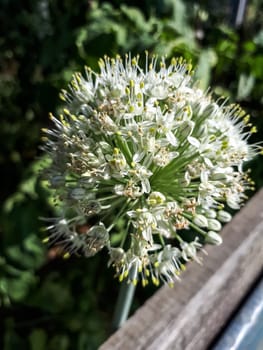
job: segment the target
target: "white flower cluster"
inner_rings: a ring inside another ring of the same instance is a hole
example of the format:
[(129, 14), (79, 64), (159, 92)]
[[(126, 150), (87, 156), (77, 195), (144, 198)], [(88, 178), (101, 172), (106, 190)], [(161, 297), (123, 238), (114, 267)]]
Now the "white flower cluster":
[[(47, 136), (44, 148), (52, 161), (45, 174), (62, 207), (62, 217), (51, 219), (49, 241), (60, 243), (69, 254), (76, 253), (92, 256), (106, 246), (110, 254), (109, 264), (115, 267), (120, 280), (127, 279), (136, 284), (140, 278), (144, 286), (150, 280), (157, 285), (162, 281), (171, 284), (184, 267), (184, 262), (191, 259), (200, 260), (196, 252), (206, 242), (219, 245), (221, 240), (219, 233), (222, 224), (232, 219), (226, 208), (238, 209), (245, 198), (244, 191), (252, 185), (249, 177), (242, 170), (242, 165), (257, 152), (257, 146), (249, 146), (247, 142), (249, 135), (255, 131), (244, 112), (236, 105), (226, 106), (224, 102), (220, 104), (194, 85), (190, 66), (181, 59), (172, 59), (168, 66), (165, 59), (149, 58), (146, 53), (144, 70), (139, 64), (139, 57), (131, 58), (128, 54), (123, 60), (119, 57), (112, 59), (107, 57), (99, 61), (100, 73), (96, 73), (87, 67), (85, 79), (79, 72), (75, 74), (68, 91), (62, 91), (61, 97), (68, 105), (59, 118), (51, 117), (55, 124), (55, 129), (45, 130)], [(125, 229), (117, 243), (114, 233), (119, 220), (125, 222)], [(186, 239), (190, 228), (195, 233), (192, 240)]]

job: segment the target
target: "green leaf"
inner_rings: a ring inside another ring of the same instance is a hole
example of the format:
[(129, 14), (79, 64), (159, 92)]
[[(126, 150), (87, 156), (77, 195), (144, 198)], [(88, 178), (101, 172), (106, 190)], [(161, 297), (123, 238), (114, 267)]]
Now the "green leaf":
[(67, 335), (63, 334), (59, 334), (55, 336), (54, 336), (49, 343), (48, 349), (51, 350), (65, 350), (69, 349), (69, 338)]
[(255, 79), (253, 75), (248, 75), (248, 76), (242, 73), (239, 78), (237, 92), (237, 99), (239, 100), (243, 100), (247, 98), (250, 94), (253, 88), (255, 83)]
[(263, 28), (256, 36), (254, 39), (254, 43), (259, 46), (262, 47), (263, 47)]
[(25, 337), (24, 339), (17, 334), (14, 330), (13, 328), (14, 326), (12, 320), (8, 320), (7, 324), (6, 328), (7, 328), (3, 336), (4, 343), (4, 347), (3, 350), (4, 350), (25, 349), (24, 344), (25, 346)]
[(181, 0), (177, 0), (172, 2), (173, 6), (173, 17), (175, 26), (176, 26), (179, 33), (185, 34), (188, 28), (188, 26), (186, 14), (186, 5)]
[(47, 336), (46, 332), (42, 329), (35, 329), (30, 333), (29, 338), (29, 339), (31, 350), (46, 350), (47, 346)]
[(19, 301), (23, 300), (29, 291), (29, 290), (31, 286), (36, 280), (36, 278), (29, 272), (26, 271), (21, 273), (20, 277), (17, 279), (8, 279), (7, 284), (8, 282), (8, 293), (9, 297), (15, 301)]
[(61, 312), (67, 310), (71, 308), (74, 301), (72, 298), (71, 291), (67, 284), (69, 282), (65, 280), (65, 283), (55, 275), (49, 274), (48, 278), (41, 284), (41, 288), (39, 288), (35, 294), (31, 296), (28, 302), (31, 306), (41, 306), (42, 309), (51, 313), (56, 313)]
[(146, 21), (142, 13), (139, 9), (133, 7), (129, 7), (125, 5), (121, 5), (121, 7), (120, 8), (123, 13), (132, 24), (134, 24), (135, 29), (139, 30), (140, 31), (144, 31), (146, 26)]
[(216, 65), (218, 59), (216, 54), (214, 50), (210, 48), (201, 51), (198, 62), (197, 67), (197, 69), (195, 73), (195, 77), (200, 81), (200, 86), (203, 90), (207, 89), (210, 83), (211, 77), (211, 72), (212, 68)]

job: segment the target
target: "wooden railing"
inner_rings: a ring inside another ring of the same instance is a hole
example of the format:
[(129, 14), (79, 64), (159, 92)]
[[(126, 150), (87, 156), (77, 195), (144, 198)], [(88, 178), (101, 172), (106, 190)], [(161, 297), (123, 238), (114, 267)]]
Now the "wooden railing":
[(232, 221), (223, 228), (222, 233), (224, 241), (220, 247), (205, 246), (208, 256), (203, 255), (204, 266), (201, 266), (194, 262), (188, 264), (187, 269), (182, 275), (182, 280), (172, 289), (164, 285), (131, 317), (127, 320), (123, 327), (116, 332), (101, 346), (99, 350), (203, 350), (210, 349), (210, 344), (214, 340), (250, 289), (258, 278), (263, 269), (263, 189), (252, 198), (240, 212), (236, 214)]

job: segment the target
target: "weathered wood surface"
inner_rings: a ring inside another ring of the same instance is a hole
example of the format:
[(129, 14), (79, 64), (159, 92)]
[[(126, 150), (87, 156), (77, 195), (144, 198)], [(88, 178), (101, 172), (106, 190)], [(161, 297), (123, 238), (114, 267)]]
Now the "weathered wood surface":
[(158, 291), (126, 322), (122, 328), (115, 333), (101, 346), (100, 350), (196, 350), (203, 350), (208, 349), (211, 342), (221, 329), (240, 302), (249, 290), (254, 281), (258, 278), (263, 269), (263, 190), (261, 190), (245, 206), (222, 231), (224, 242), (220, 247), (206, 246), (207, 256), (203, 256), (204, 265), (201, 266), (193, 262), (189, 264), (187, 269), (182, 275), (182, 281), (176, 284), (173, 290), (165, 285)]

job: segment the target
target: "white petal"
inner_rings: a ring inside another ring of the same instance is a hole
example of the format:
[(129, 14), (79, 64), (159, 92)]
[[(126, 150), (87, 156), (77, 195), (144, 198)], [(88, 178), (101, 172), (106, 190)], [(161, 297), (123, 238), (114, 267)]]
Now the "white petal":
[(191, 136), (188, 136), (187, 139), (190, 144), (197, 148), (201, 147), (200, 146), (200, 141), (197, 139)]
[(142, 191), (145, 193), (150, 193), (151, 189), (150, 183), (148, 179), (144, 179), (141, 181), (142, 187)]
[(177, 147), (178, 143), (177, 139), (176, 138), (172, 132), (170, 131), (166, 133), (166, 137), (167, 139), (170, 143), (171, 144), (175, 147)]
[(213, 164), (209, 158), (205, 157), (204, 156), (204, 160), (205, 164), (209, 167), (207, 168), (213, 168)]
[(208, 172), (206, 171), (201, 171), (200, 178), (202, 183), (207, 183), (208, 181)]
[(145, 152), (140, 152), (142, 153), (135, 153), (133, 157), (133, 161), (136, 163), (141, 161), (145, 155)]

